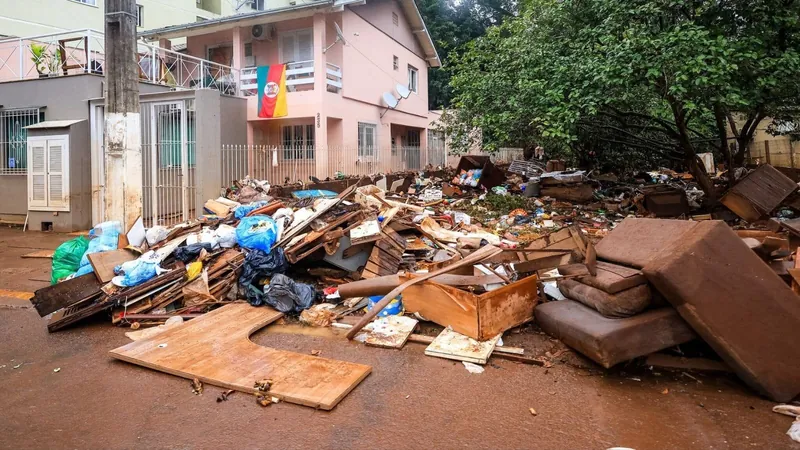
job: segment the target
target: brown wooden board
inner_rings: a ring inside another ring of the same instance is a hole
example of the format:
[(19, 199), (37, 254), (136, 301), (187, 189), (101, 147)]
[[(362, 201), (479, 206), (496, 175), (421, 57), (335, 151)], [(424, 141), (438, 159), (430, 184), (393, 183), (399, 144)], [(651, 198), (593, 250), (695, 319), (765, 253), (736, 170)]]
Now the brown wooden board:
[(722, 197), (721, 202), (740, 217), (749, 222), (753, 222), (769, 213), (798, 188), (796, 183), (769, 164), (760, 166), (741, 180)]
[(253, 383), (266, 379), (272, 380), (272, 387), (267, 394), (288, 402), (326, 410), (330, 410), (371, 372), (371, 366), (328, 359), (260, 346), (248, 339), (252, 333), (280, 318), (282, 314), (268, 307), (253, 307), (245, 303), (235, 303), (223, 307), (178, 326), (172, 327), (154, 337), (134, 342), (109, 352), (115, 358), (188, 379), (197, 378), (204, 383), (247, 393), (257, 393)]
[(33, 252), (25, 254), (20, 257), (25, 258), (37, 258), (52, 259), (53, 256), (55, 251), (53, 250), (38, 250)]
[(114, 268), (119, 265), (137, 258), (136, 254), (123, 248), (105, 252), (92, 253), (86, 256), (94, 270), (95, 275), (101, 283), (105, 283), (110, 282), (115, 275)]
[(60, 309), (68, 307), (88, 298), (96, 295), (100, 293), (101, 285), (93, 274), (88, 274), (61, 282), (35, 291), (34, 297), (29, 299), (41, 317), (43, 317)]
[(800, 302), (797, 295), (722, 221), (702, 221), (671, 248), (663, 248), (643, 270), (648, 279), (667, 299), (692, 327), (738, 375), (747, 384), (775, 401), (787, 402), (800, 393), (800, 373), (797, 369), (797, 363), (800, 359), (800, 348), (793, 338), (800, 323)]

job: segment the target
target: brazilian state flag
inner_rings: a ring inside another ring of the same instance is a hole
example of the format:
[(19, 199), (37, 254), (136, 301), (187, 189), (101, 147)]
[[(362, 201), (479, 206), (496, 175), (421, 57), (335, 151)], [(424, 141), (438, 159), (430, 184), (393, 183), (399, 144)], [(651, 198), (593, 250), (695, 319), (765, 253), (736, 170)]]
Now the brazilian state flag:
[(283, 117), (287, 115), (286, 88), (286, 67), (283, 63), (277, 65), (263, 66), (257, 67), (258, 101), (258, 117), (265, 118)]

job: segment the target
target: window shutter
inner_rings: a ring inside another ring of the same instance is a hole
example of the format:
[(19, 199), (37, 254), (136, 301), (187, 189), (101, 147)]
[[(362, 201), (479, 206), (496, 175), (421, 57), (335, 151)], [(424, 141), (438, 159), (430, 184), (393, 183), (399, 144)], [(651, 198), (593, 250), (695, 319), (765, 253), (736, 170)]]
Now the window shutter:
[(47, 144), (48, 148), (48, 206), (55, 208), (63, 208), (68, 206), (68, 194), (66, 185), (66, 170), (65, 157), (67, 153), (64, 140), (48, 140)]
[(282, 36), (282, 48), (281, 63), (296, 62), (298, 60), (295, 53), (295, 34), (286, 34)]
[(313, 36), (311, 31), (307, 31), (305, 32), (301, 32), (297, 34), (298, 43), (297, 44), (298, 49), (297, 54), (297, 61), (304, 61), (313, 60)]
[(28, 185), (29, 199), (28, 203), (29, 207), (47, 207), (47, 182), (46, 159), (46, 141), (42, 140), (28, 140), (28, 160), (30, 164), (28, 179)]

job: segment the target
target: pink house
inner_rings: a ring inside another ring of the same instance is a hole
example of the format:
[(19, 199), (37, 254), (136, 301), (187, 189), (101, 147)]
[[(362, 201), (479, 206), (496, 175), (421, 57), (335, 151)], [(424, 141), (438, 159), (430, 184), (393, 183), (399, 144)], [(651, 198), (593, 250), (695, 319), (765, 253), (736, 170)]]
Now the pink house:
[[(441, 66), (435, 47), (413, 0), (322, 0), (318, 1), (289, 2), (287, 7), (147, 31), (139, 35), (148, 41), (159, 41), (161, 47), (169, 47), (170, 40), (186, 38), (186, 54), (232, 67), (229, 90), (223, 86), (220, 91), (247, 97), (247, 143), (252, 146), (266, 146), (276, 149), (278, 159), (302, 166), (318, 174), (329, 172), (333, 160), (351, 160), (361, 164), (371, 164), (371, 172), (421, 168), (440, 161), (429, 161), (428, 68)], [(257, 117), (256, 66), (287, 63), (288, 117), (266, 119)], [(218, 86), (225, 83), (217, 77), (213, 82)]]

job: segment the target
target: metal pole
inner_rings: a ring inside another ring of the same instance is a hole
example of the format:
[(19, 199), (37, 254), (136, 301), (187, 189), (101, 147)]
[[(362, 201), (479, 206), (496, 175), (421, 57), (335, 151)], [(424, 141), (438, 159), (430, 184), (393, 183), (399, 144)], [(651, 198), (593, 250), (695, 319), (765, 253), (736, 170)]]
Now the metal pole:
[(87, 73), (93, 73), (91, 61), (92, 60), (91, 45), (92, 36), (91, 35), (91, 30), (86, 30), (86, 44), (85, 42), (86, 49), (86, 66), (84, 72)]

